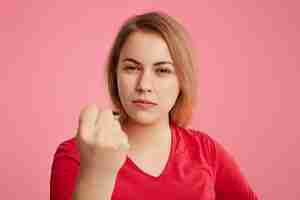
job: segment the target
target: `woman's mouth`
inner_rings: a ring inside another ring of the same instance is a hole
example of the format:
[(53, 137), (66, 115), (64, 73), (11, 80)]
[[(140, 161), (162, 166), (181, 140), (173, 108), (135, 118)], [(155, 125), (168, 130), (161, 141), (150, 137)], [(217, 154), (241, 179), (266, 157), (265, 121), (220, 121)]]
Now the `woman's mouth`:
[(157, 105), (156, 103), (150, 101), (140, 100), (136, 100), (132, 101), (135, 106), (139, 108), (146, 109), (153, 107)]

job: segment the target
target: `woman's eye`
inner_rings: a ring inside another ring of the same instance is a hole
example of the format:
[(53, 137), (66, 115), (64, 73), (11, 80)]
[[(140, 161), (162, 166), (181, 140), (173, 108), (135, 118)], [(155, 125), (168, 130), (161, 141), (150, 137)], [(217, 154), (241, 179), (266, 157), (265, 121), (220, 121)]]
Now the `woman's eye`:
[[(169, 74), (173, 72), (169, 69), (167, 68), (159, 68), (155, 70), (157, 71), (156, 72), (160, 74)], [(140, 70), (139, 67), (133, 66), (125, 66), (124, 70), (127, 71), (131, 72)]]
[(139, 69), (137, 67), (131, 66), (127, 66), (126, 65), (125, 70), (129, 71), (133, 71)]
[(170, 70), (166, 68), (159, 68), (157, 71), (160, 73), (168, 73), (166, 74), (171, 73), (171, 70)]

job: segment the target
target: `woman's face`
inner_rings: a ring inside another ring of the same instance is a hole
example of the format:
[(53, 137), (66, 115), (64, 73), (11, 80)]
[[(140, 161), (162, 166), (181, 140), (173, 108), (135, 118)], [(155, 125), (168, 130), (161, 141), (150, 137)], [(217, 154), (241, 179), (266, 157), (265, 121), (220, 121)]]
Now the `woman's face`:
[[(158, 35), (153, 33), (133, 32), (127, 39), (120, 53), (117, 70), (117, 79), (119, 96), (123, 107), (129, 117), (129, 120), (133, 120), (135, 123), (150, 124), (163, 120), (169, 121), (169, 112), (175, 103), (180, 91), (179, 84), (175, 69), (166, 42)], [(146, 104), (134, 103), (134, 101), (139, 99), (153, 102), (155, 104)]]

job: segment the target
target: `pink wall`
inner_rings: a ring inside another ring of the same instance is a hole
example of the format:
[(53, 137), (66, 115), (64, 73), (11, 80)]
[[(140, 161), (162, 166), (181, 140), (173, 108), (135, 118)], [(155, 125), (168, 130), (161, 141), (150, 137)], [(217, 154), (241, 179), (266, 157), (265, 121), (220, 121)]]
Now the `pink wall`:
[(160, 9), (174, 16), (185, 25), (191, 33), (201, 61), (199, 90), (201, 94), (195, 117), (192, 126), (208, 133), (226, 146), (235, 156), (253, 188), (264, 199), (280, 200), (284, 199), (295, 200), (300, 198), (299, 186), (300, 172), (300, 164), (298, 152), (300, 151), (299, 125), (300, 43), (299, 35), (300, 27), (299, 4), (295, 1), (206, 1), (192, 4), (178, 3), (171, 1), (138, 1), (107, 3), (100, 1), (85, 1), (80, 4), (75, 1), (6, 1), (6, 5), (2, 4), (0, 10), (0, 84), (1, 98), (0, 102), (1, 140), (1, 185), (0, 189), (1, 199), (49, 199), (49, 185), (50, 169), (54, 152), (59, 143), (73, 136), (80, 108), (88, 103), (95, 102), (104, 106), (108, 105), (102, 81), (102, 67), (112, 41), (120, 24), (130, 15), (153, 9)]

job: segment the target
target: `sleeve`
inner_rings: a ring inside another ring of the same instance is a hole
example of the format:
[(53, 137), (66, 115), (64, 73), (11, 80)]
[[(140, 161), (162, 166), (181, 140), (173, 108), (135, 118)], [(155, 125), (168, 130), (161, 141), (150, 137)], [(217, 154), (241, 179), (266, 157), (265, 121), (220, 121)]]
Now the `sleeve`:
[(63, 143), (58, 146), (54, 157), (51, 170), (50, 187), (50, 200), (72, 200), (72, 194), (75, 186), (76, 180), (79, 170), (79, 161), (78, 156), (74, 150), (74, 147), (69, 144)]
[(216, 177), (215, 182), (216, 200), (258, 200), (257, 196), (252, 190), (245, 177), (242, 173), (237, 163), (231, 154), (229, 154), (221, 144), (215, 141), (214, 140), (215, 158), (215, 173)]

